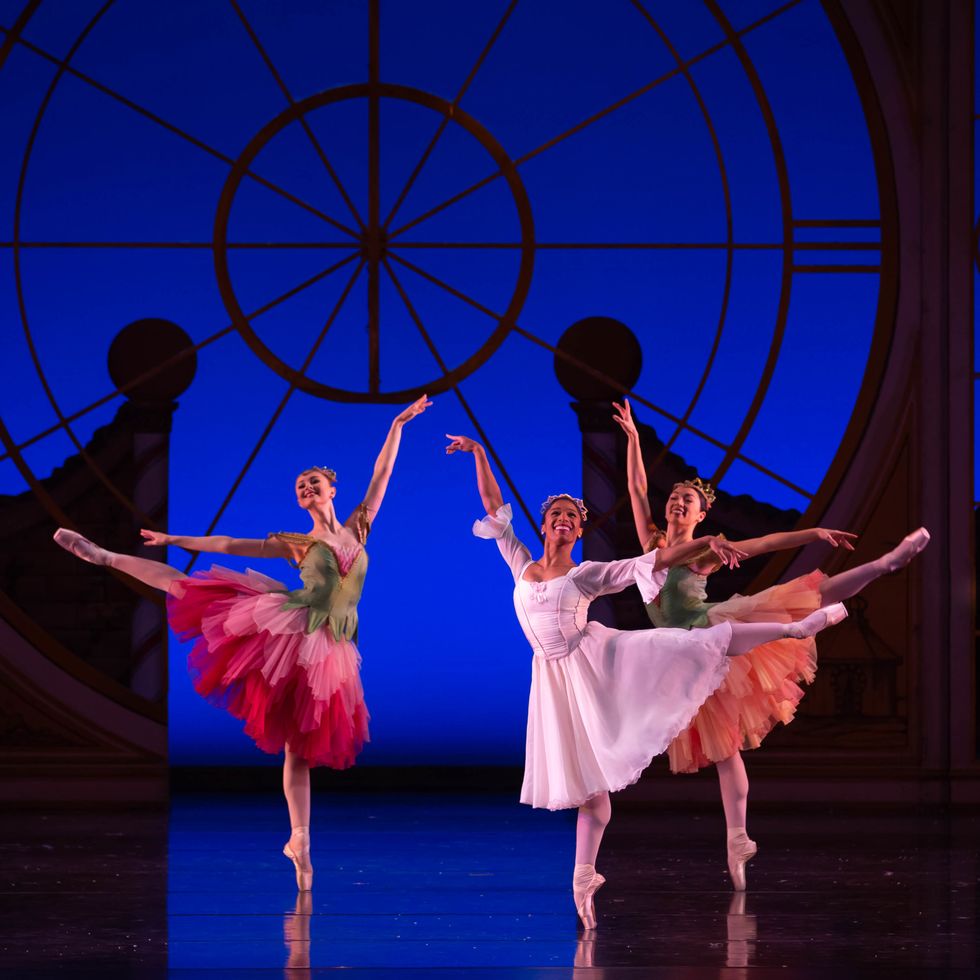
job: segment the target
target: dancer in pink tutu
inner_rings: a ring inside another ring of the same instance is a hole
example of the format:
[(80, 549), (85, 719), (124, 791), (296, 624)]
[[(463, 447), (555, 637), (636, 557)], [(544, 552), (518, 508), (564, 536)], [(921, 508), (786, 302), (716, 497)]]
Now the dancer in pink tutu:
[[(689, 773), (712, 764), (716, 765), (727, 827), (728, 866), (735, 891), (746, 889), (745, 865), (757, 852), (757, 844), (746, 835), (748, 780), (740, 750), (757, 748), (776, 723), (789, 724), (804, 693), (799, 683), (812, 683), (816, 669), (816, 647), (813, 638), (781, 638), (758, 646), (733, 664), (722, 686), (704, 703), (691, 724), (671, 742), (668, 752), (673, 773)], [(750, 596), (736, 595), (723, 603), (706, 602), (706, 577), (722, 567), (708, 547), (671, 568), (658, 596), (645, 607), (654, 626), (686, 629), (711, 627), (723, 622), (790, 621), (853, 596), (878, 577), (903, 567), (928, 544), (930, 534), (923, 527), (907, 536), (897, 548), (874, 561), (829, 578), (818, 570)], [(698, 478), (675, 484), (666, 504), (666, 533), (653, 524), (639, 437), (628, 400), (621, 405), (614, 402), (614, 419), (627, 435), (628, 484), (637, 533), (645, 551), (708, 541), (693, 534), (716, 498), (713, 489)], [(748, 557), (797, 548), (818, 541), (853, 551), (854, 534), (821, 528), (774, 534), (730, 543)]]
[(431, 405), (425, 395), (395, 417), (379, 455), (365, 497), (343, 524), (334, 509), (337, 477), (333, 470), (316, 466), (302, 471), (295, 484), (297, 503), (313, 520), (309, 533), (272, 533), (265, 539), (245, 539), (222, 536), (193, 537), (142, 530), (145, 543), (251, 557), (286, 558), (298, 567), (304, 587), (289, 592), (283, 584), (251, 570), (241, 573), (217, 566), (189, 577), (166, 564), (106, 551), (73, 531), (58, 529), (54, 541), (83, 560), (112, 567), (167, 593), (168, 620), (180, 638), (195, 640), (188, 663), (197, 692), (245, 721), (245, 731), (265, 753), (285, 752), (283, 784), (292, 830), (283, 852), (294, 863), (298, 889), (311, 889), (313, 872), (310, 856), (310, 767), (323, 766), (340, 769), (351, 767), (368, 736), (368, 716), (359, 675), (360, 657), (356, 647), (357, 608), (367, 568), (366, 539), (382, 502), (396, 459), (404, 425)]
[(476, 536), (494, 539), (514, 578), (514, 602), (519, 622), (533, 651), (522, 803), (552, 809), (578, 807), (573, 893), (576, 909), (585, 928), (595, 928), (594, 895), (605, 879), (594, 868), (602, 836), (611, 815), (609, 794), (635, 782), (653, 758), (689, 725), (703, 703), (723, 683), (733, 659), (761, 644), (785, 637), (808, 637), (846, 615), (842, 606), (829, 606), (793, 623), (724, 623), (698, 632), (679, 630), (617, 631), (587, 620), (588, 605), (595, 597), (620, 591), (635, 583), (646, 600), (652, 602), (662, 586), (670, 566), (690, 559), (705, 545), (719, 563), (735, 567), (743, 552), (715, 537), (661, 549), (631, 560), (575, 563), (570, 555), (588, 517), (583, 502), (565, 493), (547, 498), (543, 506), (544, 555), (536, 561), (512, 531), (510, 506), (505, 504), (482, 447), (467, 436), (448, 436), (447, 453), (466, 452), (474, 455), (478, 488), (487, 516), (473, 525)]

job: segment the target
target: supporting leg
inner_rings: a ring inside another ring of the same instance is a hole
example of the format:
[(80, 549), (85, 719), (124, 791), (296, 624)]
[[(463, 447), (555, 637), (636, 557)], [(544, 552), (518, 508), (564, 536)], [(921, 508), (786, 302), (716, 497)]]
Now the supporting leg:
[(573, 895), (576, 908), (584, 928), (590, 930), (597, 927), (593, 897), (605, 881), (604, 877), (596, 872), (594, 866), (605, 829), (611, 817), (611, 803), (608, 793), (603, 793), (579, 807), (576, 831), (576, 861), (573, 877)]
[(307, 891), (312, 888), (313, 870), (310, 858), (310, 838), (309, 831), (311, 806), (310, 799), (310, 768), (308, 763), (290, 750), (287, 745), (283, 770), (283, 789), (290, 817), (291, 835), (282, 852), (294, 863), (298, 890)]
[(757, 846), (748, 836), (746, 830), (746, 820), (748, 789), (748, 779), (741, 753), (736, 752), (733, 756), (716, 764), (726, 818), (728, 863), (731, 878), (736, 891), (744, 891), (746, 886), (745, 864), (757, 853)]
[(605, 829), (611, 818), (611, 801), (608, 793), (603, 793), (579, 807), (576, 831), (576, 864), (594, 865)]
[(903, 539), (899, 546), (874, 561), (866, 563), (824, 580), (820, 588), (822, 606), (840, 602), (857, 594), (873, 581), (881, 576), (898, 570), (908, 564), (928, 544), (930, 537), (925, 528), (921, 528)]
[(746, 818), (749, 783), (743, 759), (739, 751), (729, 758), (715, 763), (717, 771), (726, 821), (728, 829), (738, 828), (744, 831), (746, 826)]

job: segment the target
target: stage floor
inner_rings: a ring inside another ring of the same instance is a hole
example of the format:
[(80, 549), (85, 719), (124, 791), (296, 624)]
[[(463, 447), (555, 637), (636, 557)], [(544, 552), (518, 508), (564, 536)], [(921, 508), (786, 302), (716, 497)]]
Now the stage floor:
[(0, 818), (5, 896), (0, 957), (2, 975), (80, 974), (141, 977), (302, 976), (344, 968), (357, 977), (426, 976), (622, 978), (727, 976), (782, 977), (948, 975), (977, 976), (980, 902), (980, 816), (807, 811), (804, 807), (756, 813), (749, 828), (761, 851), (750, 867), (748, 893), (732, 895), (725, 868), (721, 811), (622, 809), (614, 815), (598, 865), (609, 881), (598, 897), (599, 930), (580, 934), (569, 893), (575, 823), (571, 814), (533, 811), (501, 796), (360, 794), (318, 795), (314, 802), (314, 891), (297, 898), (291, 866), (280, 853), (288, 820), (277, 796), (176, 796), (169, 819), (154, 813), (7, 813)]

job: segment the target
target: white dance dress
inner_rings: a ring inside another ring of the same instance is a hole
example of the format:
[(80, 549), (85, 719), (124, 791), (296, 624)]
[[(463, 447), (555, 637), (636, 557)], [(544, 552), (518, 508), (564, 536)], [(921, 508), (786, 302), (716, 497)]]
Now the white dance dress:
[(654, 757), (664, 751), (673, 739), (688, 727), (703, 703), (722, 684), (728, 671), (731, 628), (727, 621), (701, 630), (657, 629), (624, 632), (587, 621), (588, 605), (597, 597), (637, 585), (645, 602), (651, 602), (663, 585), (667, 571), (654, 569), (656, 551), (633, 559), (605, 562), (584, 561), (565, 575), (545, 582), (526, 582), (522, 576), (532, 561), (529, 551), (513, 534), (511, 505), (504, 505), (494, 514), (474, 523), (473, 531), (478, 537), (495, 540), (515, 579), (514, 604), (520, 624), (533, 651), (532, 676), (528, 710), (525, 771), (520, 802), (552, 810), (579, 806), (602, 792), (617, 791), (635, 782)]

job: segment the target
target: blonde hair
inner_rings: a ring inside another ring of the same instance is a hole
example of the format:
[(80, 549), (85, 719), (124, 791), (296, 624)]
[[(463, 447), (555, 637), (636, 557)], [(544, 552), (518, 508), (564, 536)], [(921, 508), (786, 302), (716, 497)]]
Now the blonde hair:
[(328, 467), (316, 466), (311, 466), (301, 471), (300, 476), (305, 473), (318, 472), (327, 478), (331, 483), (336, 484), (337, 480), (337, 475), (336, 471)]

